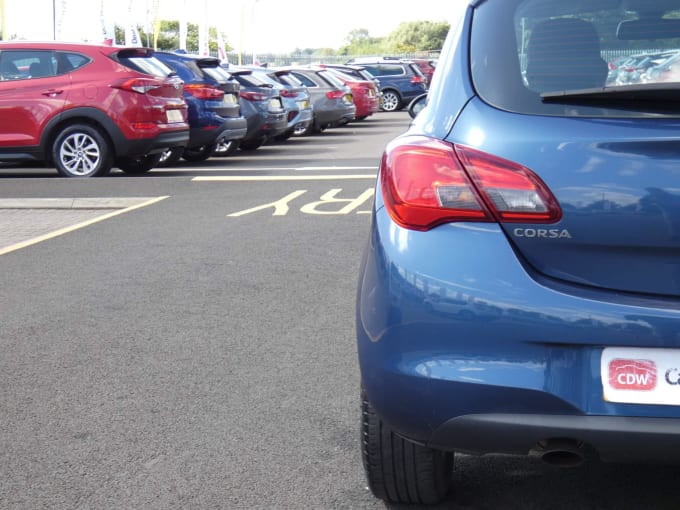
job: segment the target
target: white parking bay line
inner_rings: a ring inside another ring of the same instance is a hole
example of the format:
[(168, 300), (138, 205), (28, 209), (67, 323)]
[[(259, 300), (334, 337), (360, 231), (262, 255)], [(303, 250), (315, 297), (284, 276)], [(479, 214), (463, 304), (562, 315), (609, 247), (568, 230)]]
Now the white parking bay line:
[(263, 175), (241, 176), (200, 176), (192, 178), (192, 181), (202, 182), (229, 181), (233, 182), (264, 181), (303, 181), (318, 180), (322, 181), (329, 180), (343, 180), (376, 179), (376, 174), (356, 174), (352, 175), (346, 174), (334, 175)]

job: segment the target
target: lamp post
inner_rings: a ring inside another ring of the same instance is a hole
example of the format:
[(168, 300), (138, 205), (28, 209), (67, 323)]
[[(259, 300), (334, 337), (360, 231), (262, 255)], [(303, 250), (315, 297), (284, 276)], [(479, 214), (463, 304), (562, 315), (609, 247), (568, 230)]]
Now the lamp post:
[(53, 18), (52, 22), (53, 34), (53, 40), (56, 41), (56, 0), (52, 0), (52, 4)]

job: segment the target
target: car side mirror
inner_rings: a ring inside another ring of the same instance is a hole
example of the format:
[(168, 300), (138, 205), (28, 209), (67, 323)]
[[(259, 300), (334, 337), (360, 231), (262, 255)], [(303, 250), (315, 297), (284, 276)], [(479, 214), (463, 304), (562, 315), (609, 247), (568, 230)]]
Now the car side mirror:
[(408, 112), (411, 118), (415, 118), (422, 109), (424, 109), (427, 103), (427, 92), (418, 96), (412, 100), (408, 107)]

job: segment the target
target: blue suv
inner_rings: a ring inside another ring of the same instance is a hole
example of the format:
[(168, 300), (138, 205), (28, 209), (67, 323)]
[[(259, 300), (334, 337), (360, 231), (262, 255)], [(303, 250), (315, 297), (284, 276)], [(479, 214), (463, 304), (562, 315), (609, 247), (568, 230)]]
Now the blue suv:
[(242, 140), (247, 135), (247, 121), (240, 111), (239, 85), (221, 68), (219, 59), (212, 57), (199, 57), (186, 54), (159, 51), (154, 53), (156, 57), (170, 67), (184, 82), (184, 96), (188, 106), (188, 119), (190, 127), (189, 145), (182, 149), (171, 149), (164, 154), (160, 162), (160, 166), (168, 166), (183, 158), (188, 161), (195, 162), (206, 160), (213, 155), (219, 143)]
[(406, 132), (387, 143), (380, 163), (369, 235), (360, 267), (356, 314), (357, 349), (361, 378), (361, 452), (369, 487), (375, 496), (394, 503), (436, 503), (447, 497), (452, 485), (452, 469), (456, 453), (533, 455), (556, 466), (576, 466), (589, 460), (667, 462), (680, 447), (680, 102), (680, 57), (676, 54), (658, 60), (632, 83), (615, 84), (616, 60), (622, 55), (658, 55), (677, 48), (680, 29), (676, 3), (663, 0), (470, 0), (450, 3), (449, 19), (457, 19), (447, 37), (426, 102)]
[(384, 57), (359, 57), (348, 60), (346, 64), (359, 65), (380, 81), (381, 95), (381, 110), (389, 112), (400, 110), (409, 104), (413, 99), (427, 91), (427, 79), (417, 64), (412, 61), (398, 58)]

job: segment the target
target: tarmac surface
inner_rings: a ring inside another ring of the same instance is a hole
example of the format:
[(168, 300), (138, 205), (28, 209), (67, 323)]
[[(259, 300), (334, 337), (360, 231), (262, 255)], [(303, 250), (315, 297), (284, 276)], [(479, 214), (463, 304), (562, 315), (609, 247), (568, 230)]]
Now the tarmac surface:
[(136, 208), (156, 199), (155, 197), (115, 197), (113, 198), (42, 198), (0, 199), (0, 255), (74, 230), (93, 223)]

